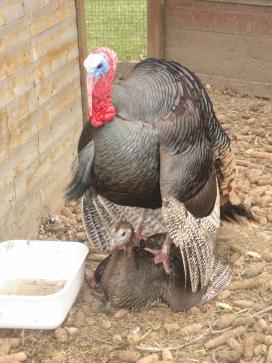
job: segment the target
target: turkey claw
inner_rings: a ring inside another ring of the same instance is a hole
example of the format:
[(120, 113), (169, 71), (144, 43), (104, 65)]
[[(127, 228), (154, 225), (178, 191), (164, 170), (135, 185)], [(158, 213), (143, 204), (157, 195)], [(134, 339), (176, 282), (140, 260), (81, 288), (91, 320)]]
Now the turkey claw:
[(144, 250), (154, 255), (154, 262), (155, 264), (162, 263), (165, 271), (168, 274), (170, 274), (169, 261), (169, 257), (168, 253), (166, 253), (161, 249), (153, 249), (146, 247)]

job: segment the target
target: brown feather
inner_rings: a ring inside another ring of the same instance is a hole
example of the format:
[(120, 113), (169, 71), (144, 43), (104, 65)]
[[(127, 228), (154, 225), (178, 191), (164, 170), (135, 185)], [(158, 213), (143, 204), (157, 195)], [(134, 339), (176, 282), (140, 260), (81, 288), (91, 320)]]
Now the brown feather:
[[(185, 277), (183, 268), (183, 264), (179, 249), (172, 243), (170, 253), (170, 274), (166, 274), (161, 264), (155, 265), (151, 254), (150, 254), (143, 249), (147, 247), (154, 249), (161, 248), (166, 237), (166, 233), (160, 233), (148, 237), (146, 241), (141, 241), (140, 247), (134, 247), (132, 238), (128, 241), (126, 249), (114, 249), (108, 257), (99, 264), (95, 272), (96, 281), (102, 290), (108, 307), (117, 308), (131, 308), (138, 310), (154, 306), (160, 301), (164, 301), (173, 309), (177, 311), (183, 311), (188, 309), (193, 306), (201, 304), (208, 301), (212, 298), (228, 284), (231, 275), (229, 268), (222, 263), (219, 259), (215, 259), (213, 270), (211, 277), (211, 282), (204, 288), (193, 293), (189, 286), (185, 287)], [(131, 224), (123, 221), (116, 230), (128, 226), (132, 228)]]

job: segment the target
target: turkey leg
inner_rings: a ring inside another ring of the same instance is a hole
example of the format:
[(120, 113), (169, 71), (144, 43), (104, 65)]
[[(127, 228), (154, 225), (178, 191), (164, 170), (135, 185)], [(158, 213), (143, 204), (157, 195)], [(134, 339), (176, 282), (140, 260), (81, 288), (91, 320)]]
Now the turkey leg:
[(161, 249), (153, 249), (146, 247), (144, 250), (154, 255), (155, 256), (154, 259), (155, 264), (162, 263), (164, 268), (165, 272), (169, 274), (170, 273), (169, 262), (169, 258), (170, 248), (172, 241), (169, 235), (168, 234), (165, 240)]
[(146, 216), (148, 212), (148, 209), (144, 208), (141, 211), (140, 217), (137, 224), (135, 232), (135, 239), (137, 244), (139, 244), (140, 240), (144, 240), (147, 238), (142, 235), (142, 234), (144, 222)]

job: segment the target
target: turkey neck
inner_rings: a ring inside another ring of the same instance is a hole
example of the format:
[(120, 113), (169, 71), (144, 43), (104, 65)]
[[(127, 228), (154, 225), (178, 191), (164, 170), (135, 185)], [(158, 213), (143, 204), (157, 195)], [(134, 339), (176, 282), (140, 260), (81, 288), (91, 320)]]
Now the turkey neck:
[(159, 144), (158, 137), (155, 131), (142, 122), (135, 121), (129, 122), (116, 117), (113, 121), (100, 128), (93, 129), (93, 136), (95, 147), (95, 153), (92, 174), (92, 178), (96, 191), (106, 198), (118, 204), (127, 205), (144, 208), (157, 208), (161, 206), (161, 198), (159, 184)]

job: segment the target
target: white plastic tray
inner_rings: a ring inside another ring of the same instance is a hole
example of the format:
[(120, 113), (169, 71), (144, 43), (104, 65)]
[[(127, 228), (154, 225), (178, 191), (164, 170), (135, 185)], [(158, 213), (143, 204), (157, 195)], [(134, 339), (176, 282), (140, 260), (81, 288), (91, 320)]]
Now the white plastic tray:
[[(20, 328), (43, 329), (53, 329), (61, 325), (68, 313), (81, 287), (84, 276), (84, 269), (85, 259), (89, 250), (84, 244), (78, 242), (50, 241), (41, 241), (11, 240), (0, 243), (0, 328)], [(54, 284), (57, 282), (59, 287), (55, 288), (55, 292), (50, 293), (50, 289), (46, 291), (46, 296), (41, 289), (39, 293), (21, 290), (13, 291), (8, 288), (9, 286), (28, 282), (32, 281), (37, 284), (43, 281)]]

